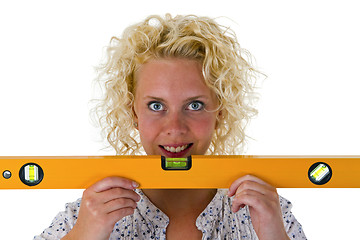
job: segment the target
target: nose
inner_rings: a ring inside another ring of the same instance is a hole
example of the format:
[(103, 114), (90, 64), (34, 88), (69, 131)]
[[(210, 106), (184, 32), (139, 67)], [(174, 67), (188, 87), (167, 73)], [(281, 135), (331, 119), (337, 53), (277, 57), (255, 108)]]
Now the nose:
[(176, 136), (183, 135), (187, 132), (188, 128), (186, 122), (185, 116), (182, 114), (178, 112), (168, 112), (165, 120), (163, 124), (164, 133), (167, 135)]

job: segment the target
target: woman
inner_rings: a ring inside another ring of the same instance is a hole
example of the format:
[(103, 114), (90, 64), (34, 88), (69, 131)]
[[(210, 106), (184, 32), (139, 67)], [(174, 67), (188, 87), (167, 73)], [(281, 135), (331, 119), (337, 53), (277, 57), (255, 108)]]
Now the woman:
[[(209, 17), (183, 16), (172, 17), (166, 14), (165, 18), (151, 16), (141, 23), (128, 27), (121, 38), (113, 37), (109, 47), (107, 60), (100, 70), (99, 80), (103, 83), (106, 95), (96, 109), (108, 141), (118, 154), (136, 154), (161, 155), (168, 157), (185, 157), (191, 155), (216, 154), (240, 154), (245, 142), (245, 127), (250, 118), (257, 113), (252, 105), (253, 95), (253, 83), (257, 72), (244, 57), (248, 53), (240, 47), (234, 34), (227, 28), (222, 27)], [(108, 177), (96, 183), (84, 191), (82, 199), (67, 205), (66, 211), (59, 214), (54, 220), (51, 226), (35, 239), (146, 239), (259, 239), (264, 240), (277, 239), (306, 239), (301, 227), (290, 211), (291, 203), (279, 196), (275, 188), (255, 176), (246, 175), (239, 178), (230, 187), (228, 191), (219, 189), (137, 189), (138, 185), (135, 181), (119, 177)]]

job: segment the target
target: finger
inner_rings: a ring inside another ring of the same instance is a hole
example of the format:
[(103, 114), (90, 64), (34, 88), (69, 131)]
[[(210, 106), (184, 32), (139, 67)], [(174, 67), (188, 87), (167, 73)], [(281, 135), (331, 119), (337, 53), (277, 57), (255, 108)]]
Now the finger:
[(114, 223), (118, 222), (118, 221), (126, 216), (130, 215), (134, 213), (134, 208), (129, 207), (127, 208), (122, 208), (118, 210), (108, 213), (108, 215), (107, 216), (110, 221)]
[(232, 183), (229, 189), (228, 194), (229, 196), (233, 196), (236, 192), (237, 188), (239, 187), (242, 182), (247, 181), (251, 181), (256, 182), (263, 185), (270, 186), (272, 186), (262, 180), (252, 175), (246, 175), (240, 178), (239, 178)]
[(236, 195), (242, 191), (249, 189), (252, 190), (256, 191), (264, 195), (268, 195), (275, 191), (276, 193), (276, 188), (273, 187), (269, 185), (260, 184), (257, 182), (246, 180), (241, 183), (236, 190), (235, 195)]
[(140, 185), (137, 183), (129, 179), (118, 177), (107, 177), (97, 182), (90, 187), (88, 189), (95, 192), (102, 192), (108, 190), (112, 188), (121, 187), (119, 188), (124, 188), (132, 190), (138, 187)]
[(272, 194), (270, 195), (264, 195), (256, 191), (249, 189), (243, 191), (238, 194), (236, 194), (233, 200), (234, 210), (238, 211), (241, 206), (242, 208), (242, 205), (247, 205), (254, 208), (259, 212), (274, 212), (275, 209), (279, 209), (280, 214), (281, 213), (280, 208), (278, 196), (276, 192), (272, 192)]
[(118, 188), (114, 188), (98, 193), (96, 193), (98, 196), (100, 202), (104, 203), (121, 198), (125, 198), (133, 200), (134, 202), (138, 202), (140, 200), (140, 196), (135, 192), (132, 190), (130, 190), (122, 188), (116, 187)]
[(104, 205), (105, 209), (105, 212), (108, 214), (113, 212), (116, 211), (126, 208), (130, 208), (134, 209), (137, 207), (137, 203), (134, 201), (130, 199), (124, 198), (120, 198), (108, 202)]
[(232, 205), (232, 210), (233, 212), (237, 212), (238, 210), (246, 205), (247, 205), (250, 207), (259, 208), (259, 207), (262, 203), (266, 201), (266, 197), (262, 194), (258, 192), (253, 190), (247, 189), (238, 194), (236, 194), (233, 200)]

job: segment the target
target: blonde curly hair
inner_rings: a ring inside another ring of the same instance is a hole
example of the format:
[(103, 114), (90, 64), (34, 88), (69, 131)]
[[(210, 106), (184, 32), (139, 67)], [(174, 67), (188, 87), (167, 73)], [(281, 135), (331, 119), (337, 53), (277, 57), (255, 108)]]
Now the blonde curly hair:
[(206, 17), (200, 17), (192, 15), (171, 17), (168, 13), (164, 18), (156, 15), (147, 17), (144, 21), (126, 28), (121, 38), (113, 36), (107, 49), (107, 57), (104, 63), (98, 67), (99, 73), (97, 80), (104, 91), (104, 96), (94, 109), (101, 127), (103, 135), (118, 154), (126, 155), (143, 154), (138, 131), (134, 128), (134, 115), (133, 108), (135, 84), (134, 73), (139, 69), (141, 65), (152, 59), (165, 58), (180, 58), (195, 59), (201, 61), (203, 74), (206, 83), (215, 93), (218, 99), (220, 113), (214, 135), (207, 154), (238, 154), (242, 153), (246, 140), (245, 127), (251, 118), (258, 113), (253, 104), (256, 97), (254, 91), (255, 81), (259, 72), (252, 66), (249, 52), (241, 48), (233, 31), (219, 24), (213, 19)]

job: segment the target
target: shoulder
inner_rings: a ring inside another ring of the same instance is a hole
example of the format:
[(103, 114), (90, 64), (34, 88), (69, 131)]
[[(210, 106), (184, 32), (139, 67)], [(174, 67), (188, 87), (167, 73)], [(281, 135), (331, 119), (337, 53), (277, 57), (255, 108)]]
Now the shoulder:
[(61, 212), (58, 213), (52, 221), (49, 227), (44, 230), (40, 235), (34, 237), (34, 240), (45, 240), (59, 239), (63, 237), (72, 229), (76, 222), (81, 202), (81, 199), (79, 199), (74, 202), (68, 203), (65, 206), (65, 210)]
[(74, 202), (66, 203), (65, 206), (65, 210), (61, 212), (60, 211), (54, 219), (53, 222), (54, 223), (63, 221), (64, 223), (64, 224), (73, 226), (75, 223), (77, 219), (81, 203), (81, 198)]
[(80, 198), (75, 201), (70, 203), (65, 204), (65, 211), (79, 212), (78, 211), (80, 207), (82, 198), (81, 200), (81, 198)]
[(73, 226), (75, 223), (78, 217), (78, 215), (81, 203), (81, 198), (74, 202), (66, 203), (65, 206), (65, 210), (59, 213), (58, 214), (55, 218), (54, 220), (60, 221), (64, 221), (64, 223), (69, 224)]
[(283, 217), (283, 221), (285, 229), (288, 235), (292, 239), (299, 239), (305, 240), (307, 239), (303, 230), (302, 226), (298, 221), (291, 210), (293, 206), (291, 202), (285, 198), (281, 196), (279, 196), (279, 200)]
[(279, 201), (280, 205), (283, 215), (286, 214), (291, 211), (291, 210), (293, 206), (291, 202), (285, 198), (279, 195)]

